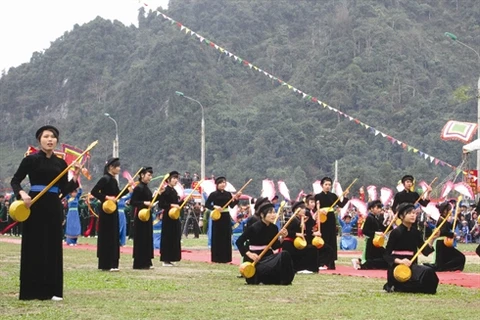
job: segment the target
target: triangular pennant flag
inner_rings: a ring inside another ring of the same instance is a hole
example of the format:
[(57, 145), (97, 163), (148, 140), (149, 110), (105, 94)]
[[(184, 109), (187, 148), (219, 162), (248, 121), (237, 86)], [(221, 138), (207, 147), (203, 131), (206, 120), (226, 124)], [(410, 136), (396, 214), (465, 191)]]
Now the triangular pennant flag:
[[(181, 23), (176, 21), (156, 9), (153, 14), (157, 15), (161, 15), (164, 19), (169, 20), (172, 24), (176, 24), (181, 32), (185, 31), (186, 34), (190, 33), (192, 36), (196, 36), (201, 42), (205, 41), (206, 44), (230, 57), (234, 57), (234, 60), (250, 68), (262, 72), (271, 79), (278, 81), (278, 83), (297, 93), (301, 94), (302, 98), (306, 98), (311, 101), (317, 103), (322, 106), (349, 119), (350, 121), (354, 121), (375, 135), (381, 134), (385, 138), (386, 138), (394, 144), (395, 142), (408, 152), (413, 150), (413, 153), (417, 153), (425, 159), (436, 165), (448, 166), (454, 170), (464, 171), (425, 153), (409, 145), (386, 134), (367, 124), (362, 122), (339, 110), (321, 101), (316, 97), (307, 94), (271, 74), (268, 73), (257, 67), (246, 60), (244, 60), (207, 39), (198, 34), (186, 27)], [(144, 2), (143, 6), (148, 6)]]

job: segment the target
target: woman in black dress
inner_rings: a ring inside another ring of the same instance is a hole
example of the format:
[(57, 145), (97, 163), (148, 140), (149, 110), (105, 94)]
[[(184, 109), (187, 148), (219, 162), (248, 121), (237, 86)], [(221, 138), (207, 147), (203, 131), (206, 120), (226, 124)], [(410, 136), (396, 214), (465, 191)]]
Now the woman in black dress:
[[(266, 202), (258, 207), (260, 220), (256, 222), (245, 230), (236, 242), (238, 248), (245, 261), (254, 262), (269, 243), (278, 233), (278, 228), (274, 223), (276, 215), (274, 210), (274, 206), (270, 202)], [(292, 259), (288, 251), (284, 251), (274, 254), (272, 249), (279, 249), (282, 243), (277, 239), (272, 246), (255, 266), (256, 271), (253, 277), (245, 279), (248, 284), (268, 284), (287, 285), (291, 284), (295, 276)], [(287, 236), (288, 233), (286, 229), (282, 229), (280, 235)]]
[[(232, 232), (231, 217), (228, 208), (225, 208), (221, 213), (221, 218), (215, 221), (212, 220), (212, 234), (211, 257), (211, 262), (222, 263), (228, 263), (232, 261), (232, 247), (231, 242)], [(209, 210), (219, 209), (219, 210), (229, 202), (232, 198), (232, 194), (225, 190), (226, 184), (226, 177), (219, 177), (214, 181), (217, 187), (216, 191), (212, 192), (206, 201), (205, 205)], [(242, 193), (237, 193), (234, 197), (233, 201), (230, 202), (229, 207), (233, 208), (238, 204), (238, 200), (241, 194)]]
[[(118, 207), (114, 212), (109, 214), (104, 212), (102, 206), (106, 200), (115, 200), (120, 191), (115, 175), (119, 174), (121, 169), (119, 158), (111, 158), (106, 163), (104, 170), (104, 175), (97, 183), (91, 191), (91, 194), (101, 202), (98, 212), (99, 217), (98, 222), (97, 259), (98, 257), (98, 269), (106, 271), (119, 271), (120, 246), (119, 243), (119, 228)], [(119, 198), (130, 191), (127, 188)]]
[[(446, 221), (440, 229), (440, 234), (435, 243), (435, 253), (434, 264), (430, 265), (437, 271), (463, 271), (465, 264), (466, 260), (465, 255), (454, 247), (450, 247), (444, 244), (444, 238), (450, 238), (453, 245), (454, 232), (452, 230), (452, 222)], [(440, 210), (441, 217), (445, 218), (452, 209), (452, 205), (448, 202), (444, 202), (438, 206), (439, 212)], [(437, 222), (437, 226), (444, 220), (440, 218)]]
[(153, 247), (153, 225), (151, 219), (147, 221), (143, 221), (139, 219), (138, 214), (141, 209), (147, 208), (150, 206), (152, 199), (152, 192), (148, 186), (148, 184), (152, 178), (153, 171), (151, 167), (144, 167), (139, 174), (139, 184), (134, 188), (130, 203), (134, 212), (134, 226), (135, 230), (134, 234), (133, 251), (133, 269), (148, 269), (153, 268), (152, 261), (154, 256)]
[(165, 189), (159, 197), (159, 208), (164, 210), (162, 222), (162, 228), (160, 250), (160, 259), (163, 263), (162, 265), (166, 267), (170, 267), (174, 265), (173, 262), (177, 262), (181, 260), (181, 226), (180, 219), (171, 219), (168, 213), (171, 208), (179, 207), (179, 198), (174, 186), (178, 183), (179, 177), (179, 173), (176, 171), (171, 171)]
[[(418, 249), (423, 246), (424, 243), (422, 234), (414, 227), (416, 219), (416, 215), (413, 203), (402, 203), (397, 207), (398, 218), (402, 220), (402, 224), (393, 230), (390, 235), (385, 251), (384, 258), (389, 265), (387, 272), (387, 282), (382, 289), (388, 292), (401, 292), (420, 293), (435, 294), (439, 281), (434, 269), (427, 266), (417, 265), (417, 258), (412, 262), (410, 261), (413, 257)], [(408, 281), (404, 282), (399, 282), (394, 276), (394, 270), (396, 266), (402, 264), (410, 267), (412, 275)], [(433, 237), (426, 247), (422, 250), (422, 254), (426, 256), (433, 252)]]
[[(67, 166), (66, 162), (55, 155), (54, 151), (58, 142), (59, 132), (54, 126), (46, 125), (37, 130), (36, 137), (40, 145), (40, 151), (24, 158), (10, 183), (17, 199), (22, 199), (31, 211), (29, 218), (23, 222), (23, 227), (21, 251), (20, 280), (20, 300), (29, 300), (36, 299), (45, 300), (50, 299), (58, 301), (63, 299), (63, 253), (62, 249), (63, 231), (62, 221), (64, 217), (63, 208), (59, 194), (66, 195), (78, 188), (77, 181), (80, 167), (76, 166), (72, 180), (68, 181), (66, 174), (36, 202), (30, 207), (31, 200), (62, 172)], [(21, 188), (21, 183), (28, 174), (31, 186), (29, 194)]]

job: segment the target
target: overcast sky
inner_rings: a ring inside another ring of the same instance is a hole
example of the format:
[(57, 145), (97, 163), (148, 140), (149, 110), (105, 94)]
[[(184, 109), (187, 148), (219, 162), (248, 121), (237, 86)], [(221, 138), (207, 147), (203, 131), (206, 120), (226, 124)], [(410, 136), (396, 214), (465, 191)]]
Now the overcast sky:
[[(143, 5), (137, 0), (27, 0), (20, 1), (0, 0), (0, 71), (4, 69), (8, 71), (9, 67), (15, 67), (25, 62), (29, 62), (33, 52), (46, 50), (54, 40), (62, 36), (65, 31), (71, 31), (75, 24), (83, 25), (99, 16), (105, 19), (118, 20), (126, 25), (137, 24), (138, 9)], [(159, 7), (167, 8), (168, 0), (143, 0), (142, 3), (147, 3), (149, 8), (155, 9)]]

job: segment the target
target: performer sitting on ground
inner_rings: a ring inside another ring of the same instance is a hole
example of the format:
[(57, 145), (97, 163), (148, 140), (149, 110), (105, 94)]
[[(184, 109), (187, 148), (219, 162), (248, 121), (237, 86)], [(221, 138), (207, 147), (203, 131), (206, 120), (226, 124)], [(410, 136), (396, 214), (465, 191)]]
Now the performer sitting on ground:
[(244, 215), (243, 213), (239, 213), (238, 215), (237, 213), (237, 222), (234, 222), (233, 226), (232, 227), (232, 244), (234, 249), (237, 250), (236, 241), (243, 232), (247, 221), (248, 220), (244, 219)]
[[(440, 230), (440, 235), (435, 242), (435, 247), (434, 264), (425, 264), (425, 265), (432, 267), (437, 271), (454, 271), (458, 270), (463, 271), (466, 259), (464, 254), (458, 250), (453, 246), (454, 234), (452, 231), (452, 223), (448, 221), (443, 224)], [(440, 212), (442, 218), (439, 218), (437, 222), (437, 227), (452, 209), (450, 202), (445, 202), (437, 206)], [(451, 243), (451, 246), (445, 244)]]
[[(276, 217), (273, 204), (268, 202), (258, 208), (260, 220), (248, 227), (238, 239), (236, 243), (239, 251), (246, 261), (252, 262), (257, 260), (258, 256), (269, 243), (278, 233), (278, 228), (274, 223)], [(287, 285), (291, 284), (294, 278), (295, 274), (290, 254), (286, 251), (274, 254), (272, 249), (277, 249), (281, 247), (281, 241), (277, 240), (259, 262), (255, 266), (256, 271), (254, 276), (245, 280), (249, 284), (274, 284)], [(282, 228), (279, 235), (286, 236), (288, 231)], [(244, 245), (248, 241), (248, 246)]]
[(362, 265), (360, 259), (352, 259), (352, 262), (355, 269), (387, 269), (388, 265), (383, 256), (385, 252), (385, 248), (383, 246), (377, 247), (372, 243), (376, 232), (381, 232), (385, 231), (386, 227), (385, 225), (387, 221), (381, 222), (383, 206), (380, 200), (376, 200), (368, 203), (368, 208), (369, 212), (362, 229), (363, 233), (365, 236), (365, 245), (362, 257), (364, 262)]
[[(297, 215), (287, 228), (288, 234), (284, 239), (282, 246), (282, 251), (288, 251), (292, 258), (294, 271), (298, 273), (309, 274), (316, 273), (318, 272), (317, 259), (317, 250), (312, 244), (307, 242), (305, 235), (305, 208), (306, 206), (304, 202), (295, 202), (292, 207), (292, 211), (294, 212), (299, 208), (301, 208)], [(295, 245), (295, 241), (298, 236), (297, 243), (302, 242), (298, 240), (303, 239), (305, 246), (300, 247)]]
[[(422, 293), (435, 294), (439, 280), (433, 268), (417, 264), (417, 260), (412, 262), (410, 261), (416, 253), (417, 249), (422, 247), (424, 241), (422, 235), (414, 226), (416, 219), (416, 214), (413, 203), (403, 203), (398, 206), (398, 217), (403, 223), (392, 231), (389, 238), (384, 256), (389, 266), (387, 273), (387, 282), (382, 289), (388, 292), (401, 292)], [(411, 268), (411, 278), (405, 282), (398, 281), (394, 276), (394, 269), (399, 263)], [(422, 251), (423, 255), (427, 255), (434, 251), (433, 246), (433, 240), (437, 237), (433, 235), (432, 239)]]

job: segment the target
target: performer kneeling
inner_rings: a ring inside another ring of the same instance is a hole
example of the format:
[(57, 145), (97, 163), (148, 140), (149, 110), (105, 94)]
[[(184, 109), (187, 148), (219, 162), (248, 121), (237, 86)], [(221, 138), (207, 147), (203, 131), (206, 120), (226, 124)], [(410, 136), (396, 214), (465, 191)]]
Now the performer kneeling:
[[(306, 206), (304, 202), (296, 202), (292, 207), (292, 211), (294, 212), (299, 208), (301, 208), (297, 215), (287, 228), (288, 235), (284, 239), (282, 246), (282, 250), (289, 252), (292, 258), (293, 266), (294, 271), (298, 273), (312, 274), (318, 272), (317, 261), (317, 249), (305, 240), (305, 228), (301, 226), (306, 224), (305, 219), (305, 210)], [(306, 246), (300, 247), (295, 246), (295, 239), (298, 237), (303, 238)]]
[[(384, 256), (385, 259), (390, 266), (387, 272), (387, 282), (383, 287), (386, 292), (401, 292), (422, 293), (435, 294), (439, 280), (433, 268), (417, 264), (417, 259), (412, 264), (410, 260), (415, 254), (417, 249), (421, 247), (423, 243), (423, 238), (421, 233), (414, 226), (416, 219), (416, 215), (413, 204), (409, 203), (403, 203), (398, 206), (398, 218), (402, 220), (402, 224), (392, 231), (389, 238)], [(394, 268), (400, 264), (410, 267), (412, 274), (410, 279), (405, 282), (400, 282), (395, 279), (394, 274)], [(432, 244), (435, 237), (433, 237), (431, 241), (422, 252), (426, 256), (434, 251)]]
[[(275, 219), (275, 213), (273, 204), (269, 203), (265, 203), (259, 207), (260, 217), (262, 219), (256, 222), (245, 230), (236, 242), (239, 251), (246, 261), (252, 262), (256, 260), (258, 256), (272, 239), (277, 235), (278, 229), (274, 223)], [(272, 250), (280, 248), (281, 242), (277, 240), (264, 256), (255, 266), (256, 270), (255, 275), (251, 278), (246, 278), (247, 284), (257, 284), (261, 283), (266, 284), (289, 285), (293, 281), (295, 274), (293, 268), (292, 260), (290, 254), (286, 251), (274, 254)], [(281, 229), (281, 236), (287, 236), (287, 230)], [(246, 240), (249, 243), (248, 248), (245, 246)]]
[(388, 269), (388, 265), (384, 258), (385, 249), (383, 246), (377, 247), (372, 243), (376, 232), (381, 232), (385, 231), (386, 227), (380, 220), (383, 208), (383, 206), (380, 200), (375, 200), (368, 203), (368, 207), (369, 213), (363, 225), (362, 231), (365, 236), (365, 245), (363, 253), (363, 257), (364, 263), (360, 265), (360, 261), (356, 259), (352, 260), (355, 269)]
[[(458, 270), (463, 271), (466, 259), (464, 254), (455, 248), (453, 246), (453, 242), (454, 234), (452, 230), (452, 222), (446, 221), (440, 229), (440, 237), (435, 240), (435, 255), (433, 267), (436, 271), (454, 271)], [(444, 202), (438, 206), (442, 218), (445, 218), (452, 209), (450, 202)], [(444, 241), (446, 239), (450, 239), (452, 246), (447, 246)], [(443, 219), (439, 218), (437, 222), (437, 227)]]

